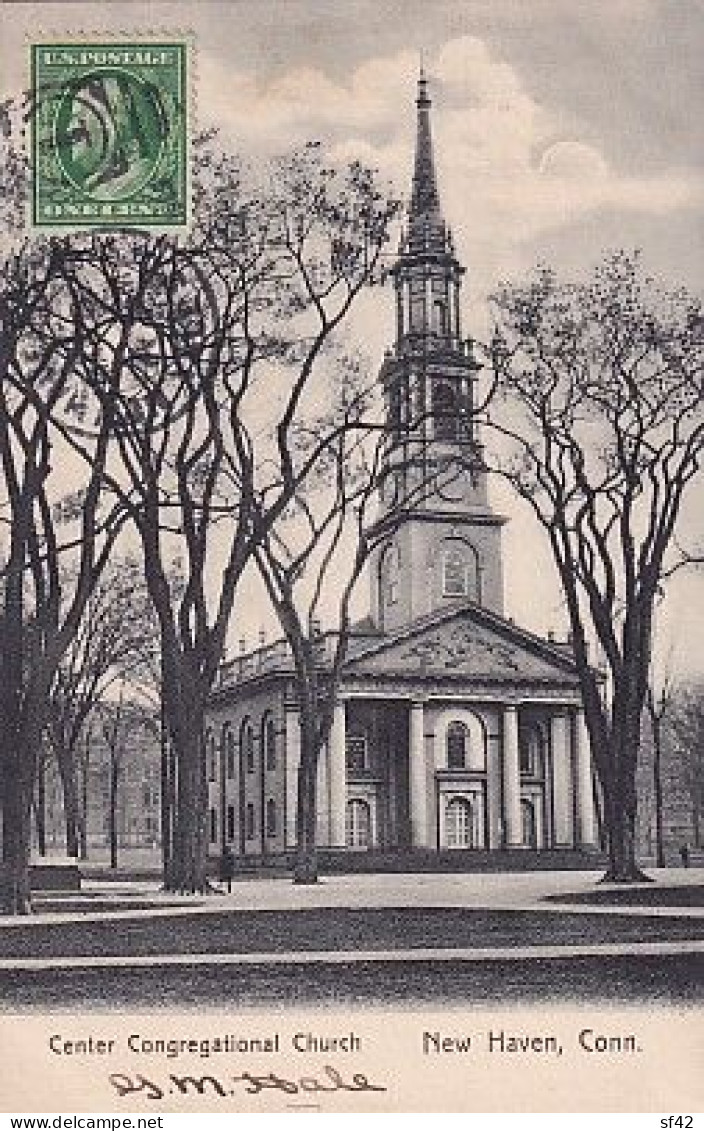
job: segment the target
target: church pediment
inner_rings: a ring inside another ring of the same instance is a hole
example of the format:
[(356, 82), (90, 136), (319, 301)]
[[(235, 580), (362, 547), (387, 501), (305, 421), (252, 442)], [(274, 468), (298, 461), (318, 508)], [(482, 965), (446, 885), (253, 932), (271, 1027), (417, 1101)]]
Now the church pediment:
[(464, 608), (435, 617), (390, 636), (350, 657), (345, 668), (352, 673), (419, 675), (434, 678), (459, 676), (483, 682), (540, 681), (558, 680), (578, 683), (572, 658), (555, 646), (517, 628), (510, 622), (482, 610)]

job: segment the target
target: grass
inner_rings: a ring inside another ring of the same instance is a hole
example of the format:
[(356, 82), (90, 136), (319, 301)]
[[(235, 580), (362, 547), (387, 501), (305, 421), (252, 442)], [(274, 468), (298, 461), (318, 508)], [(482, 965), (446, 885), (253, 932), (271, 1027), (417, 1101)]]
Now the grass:
[(704, 907), (704, 885), (692, 885), (662, 886), (649, 885), (630, 887), (597, 889), (578, 893), (558, 894), (551, 894), (544, 897), (546, 901), (586, 905), (668, 907)]
[(561, 1003), (609, 1006), (646, 1003), (650, 1007), (693, 1007), (701, 1004), (704, 989), (701, 955), (684, 954), (638, 958), (631, 955), (483, 961), (354, 963), (346, 966), (317, 963), (307, 966), (273, 967), (265, 961), (255, 966), (181, 967), (177, 968), (56, 970), (28, 973), (0, 970), (0, 1009), (49, 1012), (54, 1018), (61, 1011), (186, 1010), (232, 1013), (234, 1008), (272, 1006), (278, 1010), (299, 1006), (412, 1006), (427, 1003), (432, 1010), (446, 1004), (470, 1009), (481, 1004), (507, 1005)]
[(245, 911), (241, 910), (90, 921), (75, 917), (56, 923), (35, 923), (30, 918), (20, 925), (0, 931), (0, 957), (139, 956), (156, 954), (261, 953), (314, 950), (319, 951), (418, 949), (428, 947), (506, 947), (532, 945), (576, 945), (594, 942), (618, 943), (704, 939), (704, 919), (670, 916), (652, 917), (542, 911), (447, 908), (319, 909)]

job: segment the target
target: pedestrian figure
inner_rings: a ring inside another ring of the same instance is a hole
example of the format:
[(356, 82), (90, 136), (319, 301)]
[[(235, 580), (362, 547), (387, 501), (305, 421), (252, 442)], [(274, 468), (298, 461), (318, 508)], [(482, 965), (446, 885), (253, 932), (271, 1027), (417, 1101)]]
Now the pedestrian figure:
[(689, 867), (689, 850), (687, 844), (683, 844), (680, 848), (680, 854), (682, 865), (685, 869)]
[(231, 894), (231, 886), (234, 873), (234, 857), (231, 848), (225, 845), (221, 859), (221, 880), (227, 884), (227, 891)]

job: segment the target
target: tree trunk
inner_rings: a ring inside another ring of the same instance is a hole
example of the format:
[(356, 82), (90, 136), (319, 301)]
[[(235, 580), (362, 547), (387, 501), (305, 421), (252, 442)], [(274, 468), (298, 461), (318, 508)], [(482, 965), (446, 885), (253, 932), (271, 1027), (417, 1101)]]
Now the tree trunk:
[(110, 868), (116, 871), (118, 864), (117, 808), (118, 796), (119, 766), (115, 751), (111, 751), (110, 772), (109, 815)]
[(75, 761), (73, 750), (61, 748), (57, 742), (55, 746), (58, 767), (62, 785), (63, 796), (66, 840), (66, 852), (69, 857), (78, 858), (80, 853), (79, 835), (80, 825), (80, 816), (79, 795)]
[(318, 880), (317, 837), (317, 772), (320, 750), (314, 713), (310, 705), (301, 704), (300, 713), (300, 737), (301, 745), (297, 784), (297, 809), (296, 820), (297, 840), (294, 870), (294, 883), (299, 884), (315, 884)]
[(654, 742), (653, 775), (655, 810), (656, 832), (656, 865), (660, 868), (665, 867), (663, 808), (662, 765), (662, 754), (659, 721), (654, 727)]
[(204, 711), (200, 700), (189, 702), (187, 695), (182, 695), (180, 703), (173, 707), (176, 717), (170, 712), (171, 740), (174, 746), (176, 766), (175, 809), (170, 815), (173, 840), (169, 875), (164, 877), (166, 890), (187, 894), (204, 893), (208, 890), (207, 870), (207, 784), (202, 737), (204, 726)]
[(167, 734), (163, 709), (162, 708), (161, 730), (160, 734), (161, 778), (161, 838), (164, 888), (168, 888), (172, 856), (172, 833), (171, 826), (173, 809), (172, 804), (171, 749)]
[(79, 828), (79, 847), (80, 859), (84, 860), (88, 859), (88, 841), (87, 837), (88, 817), (88, 772), (86, 766), (83, 771), (81, 785), (81, 816)]
[(33, 767), (29, 765), (31, 751), (25, 750), (26, 758), (15, 749), (14, 756), (5, 759), (5, 767), (12, 766), (15, 772), (12, 788), (8, 788), (8, 781), (3, 782), (4, 791), (2, 819), (2, 867), (0, 889), (0, 906), (3, 913), (9, 915), (23, 915), (31, 913), (30, 861), (31, 843), (31, 811), (33, 787)]
[(609, 863), (603, 882), (625, 883), (646, 882), (650, 879), (641, 869), (636, 860), (636, 842), (635, 833), (637, 806), (636, 775), (641, 737), (641, 720), (644, 706), (646, 687), (642, 680), (641, 668), (634, 663), (632, 670), (625, 672), (621, 686), (614, 687), (606, 776), (602, 783), (604, 791), (604, 814), (606, 819)]
[(650, 878), (642, 870), (637, 863), (635, 849), (635, 822), (636, 812), (635, 803), (627, 802), (619, 790), (615, 788), (606, 799), (605, 807), (609, 864), (601, 882), (624, 883), (649, 882)]
[(46, 857), (46, 795), (45, 764), (44, 759), (40, 758), (37, 768), (37, 783), (35, 803), (35, 812), (38, 854), (42, 857)]

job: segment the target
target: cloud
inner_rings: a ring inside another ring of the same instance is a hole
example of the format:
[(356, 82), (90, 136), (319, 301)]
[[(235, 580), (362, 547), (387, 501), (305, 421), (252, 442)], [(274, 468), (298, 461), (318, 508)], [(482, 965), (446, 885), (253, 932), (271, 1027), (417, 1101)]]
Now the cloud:
[[(525, 87), (517, 70), (493, 54), (482, 39), (466, 35), (447, 42), (427, 64), (435, 103), (433, 118), (441, 192), (446, 215), (456, 226), (461, 252), (466, 238), (473, 263), (484, 256), (492, 278), (503, 263), (515, 262), (517, 249), (546, 233), (577, 222), (603, 208), (665, 216), (671, 210), (702, 206), (704, 196), (703, 182), (687, 169), (647, 176), (616, 169), (593, 141), (574, 136), (575, 122), (563, 120), (559, 108), (540, 105)], [(251, 75), (233, 72), (211, 57), (202, 58), (199, 83), (202, 117), (216, 122), (230, 141), (248, 152), (272, 153), (312, 138), (321, 139), (339, 158), (359, 157), (376, 166), (403, 192), (408, 190), (412, 158), (414, 119), (413, 95), (418, 63), (415, 53), (405, 51), (366, 61), (344, 82), (310, 66), (291, 69), (268, 83), (258, 82)]]

